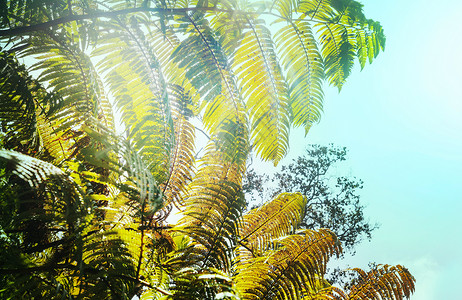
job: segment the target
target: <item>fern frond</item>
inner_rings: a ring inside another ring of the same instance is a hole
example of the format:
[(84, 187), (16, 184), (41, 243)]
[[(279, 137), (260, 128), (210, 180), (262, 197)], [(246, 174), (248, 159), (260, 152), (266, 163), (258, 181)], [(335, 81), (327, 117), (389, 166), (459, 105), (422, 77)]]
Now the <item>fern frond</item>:
[(249, 139), (249, 129), (246, 121), (241, 119), (241, 120), (234, 121), (228, 120), (224, 122), (211, 139), (206, 147), (207, 152), (206, 153), (202, 160), (203, 166), (207, 166), (207, 164), (215, 164), (220, 161), (224, 167), (225, 173), (223, 173), (224, 178), (240, 185), (242, 181), (242, 177), (245, 172), (245, 162), (246, 162), (250, 152)]
[[(31, 71), (40, 71), (39, 80), (48, 84), (48, 88), (53, 90), (53, 92), (60, 95), (63, 99), (61, 106), (64, 111), (60, 111), (60, 117), (64, 117), (67, 114), (74, 114), (74, 121), (67, 120), (63, 123), (75, 122), (75, 124), (81, 124), (82, 114), (86, 113), (95, 115), (100, 88), (93, 79), (96, 75), (91, 62), (89, 58), (75, 43), (72, 36), (73, 32), (70, 31), (65, 33), (62, 37), (48, 36), (35, 37), (30, 39), (31, 46), (25, 49), (21, 52), (21, 56), (27, 56), (34, 57), (39, 61), (31, 67)], [(67, 124), (66, 127), (72, 127)]]
[(182, 88), (178, 86), (171, 86), (170, 93), (172, 99), (171, 101), (172, 114), (175, 130), (175, 144), (171, 156), (172, 156), (168, 179), (161, 184), (165, 200), (165, 206), (172, 202), (176, 205), (183, 205), (183, 194), (188, 183), (192, 180), (193, 170), (195, 164), (194, 151), (195, 129), (193, 125), (189, 122), (189, 118), (192, 117), (191, 104), (191, 100)]
[(252, 210), (248, 212), (243, 216), (239, 234), (240, 239), (239, 243), (251, 250), (253, 255), (257, 255), (261, 252), (265, 251), (273, 240), (291, 233), (295, 231), (303, 217), (303, 213), (307, 200), (299, 193), (284, 193), (279, 195), (271, 201), (258, 208)]
[(190, 265), (202, 268), (217, 268), (229, 273), (231, 264), (230, 260), (232, 249), (229, 247), (235, 243), (234, 239), (237, 235), (238, 231), (238, 222), (244, 203), (244, 199), (239, 186), (229, 181), (214, 181), (209, 178), (208, 183), (205, 178), (202, 182), (195, 181), (188, 196), (185, 200), (186, 208), (183, 212), (184, 216), (175, 230), (188, 235), (193, 240), (192, 249), (188, 249), (185, 253), (187, 255), (184, 259), (185, 265)]
[(199, 169), (188, 189), (185, 199), (185, 208), (182, 212), (184, 216), (174, 230), (184, 234), (192, 239), (192, 244), (187, 248), (183, 250), (176, 260), (187, 266), (191, 266), (200, 270), (205, 270), (209, 268), (218, 268), (228, 273), (231, 265), (232, 249), (238, 235), (239, 222), (244, 205), (244, 200), (241, 188), (242, 177), (245, 171), (245, 163), (248, 150), (248, 143), (245, 132), (238, 124), (229, 123), (228, 129), (213, 137), (208, 144), (206, 154), (201, 160)]
[(48, 93), (38, 81), (33, 79), (28, 73), (24, 67), (19, 65), (14, 55), (6, 52), (0, 52), (0, 78), (2, 78), (0, 82), (0, 118), (3, 122), (3, 126), (2, 130), (5, 136), (2, 138), (4, 147), (47, 160), (51, 158), (62, 158), (70, 154), (66, 150), (71, 146), (66, 141), (60, 138), (60, 133), (53, 130), (53, 123), (55, 128), (59, 126), (49, 118), (50, 113), (57, 105), (61, 100), (58, 94)]
[(251, 135), (256, 152), (265, 160), (271, 160), (276, 164), (287, 153), (290, 124), (290, 109), (288, 88), (277, 60), (273, 42), (269, 30), (261, 24), (248, 20), (250, 28), (244, 35), (234, 56), (233, 68), (239, 79), (238, 85), (246, 102), (252, 128)]
[(133, 295), (137, 281), (136, 272), (136, 266), (132, 256), (119, 236), (116, 232), (107, 231), (93, 235), (89, 238), (83, 240), (82, 251), (82, 263), (75, 273), (70, 275), (75, 278), (74, 296), (78, 297), (91, 298), (99, 297), (103, 299), (112, 299), (116, 298), (123, 299), (129, 299), (128, 295)]
[(341, 89), (353, 66), (353, 60), (355, 55), (354, 50), (354, 46), (349, 42), (348, 31), (343, 25), (334, 23), (335, 24), (327, 23), (319, 26), (318, 33), (321, 37), (322, 52), (326, 69), (326, 77), (328, 77), (331, 84)]
[(393, 266), (387, 265), (379, 265), (367, 273), (360, 269), (354, 268), (353, 270), (357, 272), (360, 276), (357, 282), (353, 286), (345, 299), (378, 299), (401, 300), (405, 298), (409, 299), (415, 288), (414, 284), (415, 280), (408, 270), (400, 265)]
[(44, 261), (60, 250), (62, 245), (72, 242), (72, 236), (79, 230), (78, 223), (83, 222), (87, 213), (86, 206), (82, 198), (82, 193), (78, 185), (66, 174), (60, 169), (49, 163), (14, 151), (0, 150), (0, 162), (3, 170), (14, 175), (7, 178), (11, 187), (17, 195), (3, 201), (14, 203), (15, 211), (12, 218), (16, 220), (9, 224), (14, 232), (22, 233), (22, 241), (27, 253), (38, 253), (45, 251), (42, 257)]
[(7, 168), (12, 170), (13, 174), (17, 175), (21, 179), (28, 183), (31, 188), (40, 188), (42, 184), (43, 184), (50, 180), (56, 180), (61, 185), (74, 191), (72, 181), (62, 170), (51, 164), (17, 152), (0, 149), (0, 159), (7, 164)]
[[(39, 129), (43, 142), (43, 147), (47, 149), (49, 155), (58, 163), (77, 155), (82, 148), (88, 143), (88, 138), (82, 131), (83, 126), (96, 127), (96, 123), (90, 124), (90, 120), (95, 120), (99, 118), (114, 129), (110, 107), (105, 103), (105, 109), (101, 110), (100, 100), (104, 98), (104, 92), (97, 74), (90, 59), (79, 47), (76, 29), (72, 24), (63, 28), (60, 35), (43, 34), (27, 39), (20, 43), (28, 46), (20, 50), (20, 55), (34, 57), (37, 61), (29, 70), (41, 72), (38, 79), (54, 94), (59, 96), (60, 101), (47, 114), (41, 113), (41, 123)], [(44, 104), (45, 109), (50, 105)]]
[(174, 274), (174, 280), (170, 287), (172, 293), (172, 297), (166, 299), (177, 299), (181, 300), (198, 299), (240, 299), (238, 296), (231, 279), (227, 274), (215, 269), (204, 271), (200, 271), (190, 268), (183, 268), (183, 269)]
[(270, 11), (274, 9), (285, 19), (291, 19), (294, 13), (296, 13), (298, 8), (298, 2), (300, 1), (292, 0), (274, 0), (271, 7)]
[(302, 231), (297, 234), (288, 236), (275, 241), (275, 250), (271, 250), (267, 252), (262, 256), (240, 263), (236, 264), (237, 274), (235, 278), (236, 287), (245, 299), (299, 299), (301, 296), (300, 292), (303, 286), (316, 284), (316, 277), (322, 277), (325, 272), (328, 259), (334, 254), (338, 255), (341, 250), (337, 239), (333, 233), (324, 229), (317, 231), (306, 230)]
[[(237, 140), (242, 138), (233, 134), (237, 131), (244, 134), (243, 140), (247, 140), (246, 129), (247, 122), (244, 107), (228, 62), (226, 50), (223, 46), (225, 36), (221, 36), (210, 27), (208, 21), (200, 14), (184, 15), (180, 20), (177, 31), (188, 35), (186, 39), (180, 43), (172, 54), (172, 60), (177, 63), (178, 68), (172, 78), (190, 92), (197, 108), (197, 114), (203, 110), (203, 123), (206, 129), (214, 135), (216, 147), (220, 149), (231, 149), (235, 147), (242, 147), (242, 142)], [(234, 152), (227, 156), (235, 156)]]
[(32, 1), (3, 1), (0, 7), (1, 8), (0, 19), (0, 24), (7, 25), (12, 28), (20, 27), (45, 22), (67, 15), (69, 12), (67, 8), (67, 1), (63, 0), (51, 1)]
[[(180, 86), (185, 74), (179, 75), (178, 70), (175, 63), (170, 59), (174, 50), (179, 46), (181, 40), (177, 37), (174, 26), (169, 26), (163, 29), (160, 22), (149, 20), (149, 24), (145, 26), (148, 32), (147, 37), (151, 46), (162, 69), (165, 75), (167, 82), (172, 83), (176, 83)], [(177, 81), (174, 79), (178, 77)]]
[(300, 2), (299, 11), (307, 21), (313, 22), (318, 34), (319, 35), (326, 76), (330, 83), (340, 89), (349, 75), (356, 57), (357, 57), (362, 68), (364, 67), (366, 60), (372, 61), (385, 46), (385, 37), (382, 29), (379, 23), (366, 19), (362, 11), (362, 5), (356, 1), (340, 0), (342, 1), (313, 1), (305, 0)]
[(335, 300), (342, 299), (342, 297), (346, 295), (343, 290), (336, 287), (332, 286), (324, 279), (320, 278), (316, 278), (315, 283), (308, 286), (301, 287), (301, 295), (300, 300)]
[[(220, 36), (220, 40), (224, 51), (228, 57), (232, 58), (234, 52), (239, 46), (243, 34), (248, 28), (247, 22), (258, 17), (260, 15), (255, 10), (252, 3), (243, 1), (233, 0), (227, 0), (223, 1), (218, 1), (216, 4), (217, 10), (210, 13), (210, 26), (216, 31), (218, 36)], [(249, 13), (235, 13), (238, 12), (242, 12), (245, 11)]]
[[(115, 236), (118, 242), (122, 243), (135, 269), (135, 273), (129, 281), (136, 282), (142, 281), (149, 286), (154, 287), (158, 285), (160, 280), (166, 281), (165, 274), (159, 266), (161, 257), (165, 256), (164, 252), (173, 250), (168, 242), (169, 236), (162, 228), (162, 223), (159, 219), (159, 211), (162, 206), (162, 194), (155, 181), (150, 171), (132, 145), (127, 141), (113, 137), (111, 145), (104, 145), (111, 150), (107, 156), (107, 152), (90, 151), (97, 158), (90, 161), (94, 164), (99, 165), (104, 162), (107, 168), (113, 170), (119, 176), (112, 179), (93, 172), (86, 171), (82, 172), (82, 178), (93, 184), (103, 184), (111, 186), (114, 192), (108, 195), (100, 194), (93, 194), (88, 197), (103, 204), (96, 208), (97, 212), (102, 211), (104, 218), (100, 225)], [(109, 133), (99, 137), (97, 132), (88, 132), (93, 140), (100, 141), (108, 140)], [(111, 152), (119, 154), (114, 157)]]
[[(198, 106), (199, 111), (205, 109), (204, 114), (203, 121), (205, 128), (212, 132), (218, 131), (224, 122), (240, 122), (245, 121), (243, 104), (237, 89), (234, 76), (232, 72), (228, 61), (228, 57), (222, 45), (223, 38), (216, 33), (209, 25), (208, 20), (204, 19), (200, 16), (193, 15), (193, 16), (186, 15), (181, 21), (179, 25), (180, 32), (189, 35), (186, 39), (180, 43), (172, 54), (172, 60), (177, 63), (180, 72), (183, 68), (184, 75), (180, 75), (179, 79), (184, 78), (187, 82), (200, 96), (199, 102), (194, 103)], [(189, 88), (187, 84), (184, 88)]]
[[(71, 288), (61, 278), (74, 266), (69, 263), (75, 256), (78, 251), (76, 244), (78, 236), (82, 235), (90, 206), (84, 199), (81, 189), (66, 173), (51, 164), (14, 151), (0, 150), (0, 163), (2, 174), (1, 199), (2, 207), (8, 207), (12, 209), (8, 218), (2, 221), (1, 230), (6, 235), (2, 239), (2, 245), (6, 240), (7, 253), (0, 255), (0, 273), (16, 284), (21, 281), (22, 286), (12, 287), (12, 297), (23, 294), (26, 298), (32, 295), (53, 295), (53, 291), (60, 295), (67, 295)], [(27, 288), (37, 288), (39, 291), (28, 291)], [(9, 184), (3, 185), (4, 179)], [(34, 273), (38, 276), (30, 276)], [(61, 290), (56, 290), (61, 286)]]
[(281, 56), (281, 62), (287, 73), (287, 79), (289, 86), (290, 99), (292, 116), (292, 121), (295, 126), (304, 126), (306, 134), (312, 124), (319, 120), (321, 115), (323, 98), (322, 85), (322, 81), (324, 77), (322, 58), (317, 48), (317, 44), (309, 22), (305, 20), (291, 22), (286, 26), (278, 31), (275, 36), (275, 41)]
[(326, 0), (303, 0), (300, 1), (297, 9), (299, 13), (302, 13), (302, 17), (306, 17), (307, 19), (314, 20), (320, 20), (329, 18), (332, 14), (332, 9), (331, 5), (332, 1)]
[(130, 139), (133, 139), (135, 148), (148, 160), (153, 162), (150, 166), (151, 171), (158, 182), (163, 182), (168, 175), (169, 157), (174, 141), (174, 132), (169, 103), (167, 87), (158, 61), (142, 31), (141, 24), (137, 18), (131, 16), (129, 26), (122, 23), (114, 22), (103, 23), (107, 32), (101, 37), (100, 46), (92, 53), (103, 58), (97, 65), (100, 71), (105, 74), (111, 93), (115, 99), (115, 103), (122, 113), (122, 118)]
[[(141, 222), (144, 227), (143, 221), (149, 221), (162, 206), (163, 203), (162, 194), (155, 179), (151, 173), (149, 168), (145, 163), (143, 159), (137, 152), (132, 144), (125, 140), (120, 140), (119, 143), (113, 146), (114, 151), (120, 155), (115, 161), (113, 160), (114, 169), (118, 168), (117, 173), (121, 174), (116, 185), (119, 191), (118, 197), (126, 198), (125, 208), (119, 208), (120, 212), (131, 216), (131, 221), (136, 223)], [(111, 159), (103, 160), (106, 164), (111, 163)], [(123, 166), (118, 162), (123, 161)]]
[[(72, 279), (68, 284), (67, 290), (71, 295), (85, 297), (94, 297), (102, 292), (110, 297), (124, 297), (133, 293), (134, 286), (139, 280), (139, 275), (142, 271), (153, 276), (154, 263), (152, 259), (159, 255), (148, 250), (148, 245), (157, 238), (144, 229), (137, 228), (132, 219), (142, 219), (138, 224), (146, 226), (149, 220), (149, 214), (154, 214), (146, 208), (153, 203), (148, 203), (148, 194), (152, 196), (154, 187), (151, 182), (151, 191), (146, 187), (145, 195), (137, 189), (149, 184), (143, 184), (143, 175), (150, 174), (149, 170), (133, 160), (129, 161), (133, 174), (126, 173), (132, 180), (135, 174), (140, 180), (134, 190), (139, 198), (131, 219), (131, 225), (125, 224), (123, 228), (116, 220), (108, 218), (102, 225), (90, 213), (96, 207), (95, 202), (103, 199), (110, 202), (111, 198), (103, 195), (88, 194), (76, 184), (89, 180), (104, 183), (104, 178), (92, 176), (91, 172), (84, 171), (80, 178), (77, 173), (70, 177), (58, 168), (50, 164), (15, 152), (3, 150), (0, 153), (0, 162), (14, 173), (21, 181), (16, 181), (15, 186), (25, 181), (33, 189), (29, 192), (22, 191), (19, 195), (21, 201), (18, 205), (20, 212), (16, 217), (19, 221), (16, 228), (5, 228), (22, 234), (24, 241), (22, 246), (29, 254), (24, 267), (19, 264), (0, 272), (18, 273), (27, 277), (32, 270), (58, 278), (65, 276)], [(125, 203), (133, 205), (133, 201), (128, 197)], [(2, 268), (11, 267), (2, 261)], [(125, 159), (131, 158), (125, 155)]]
[(186, 29), (186, 33), (190, 35), (178, 45), (172, 55), (171, 59), (176, 62), (179, 68), (186, 68), (185, 76), (202, 97), (208, 101), (212, 100), (221, 93), (223, 89), (222, 70), (227, 67), (227, 60), (222, 50), (220, 45), (209, 26), (207, 20), (203, 19), (195, 19), (189, 15), (181, 19)]

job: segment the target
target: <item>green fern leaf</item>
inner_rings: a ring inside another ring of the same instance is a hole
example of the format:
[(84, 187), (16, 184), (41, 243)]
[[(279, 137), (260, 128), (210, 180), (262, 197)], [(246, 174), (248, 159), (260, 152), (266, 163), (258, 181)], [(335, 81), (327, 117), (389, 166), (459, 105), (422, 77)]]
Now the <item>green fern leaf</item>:
[(380, 50), (384, 50), (385, 40), (382, 29), (379, 23), (366, 19), (362, 11), (362, 5), (355, 1), (342, 0), (334, 1), (310, 1), (306, 0), (301, 2), (298, 9), (305, 19), (315, 24), (314, 27), (320, 37), (321, 50), (324, 63), (326, 76), (330, 83), (340, 89), (349, 75), (356, 57), (358, 57), (361, 67), (364, 66), (366, 57), (371, 61), (376, 57)]
[(167, 89), (159, 63), (155, 55), (151, 50), (151, 46), (148, 39), (145, 39), (141, 29), (141, 24), (133, 17), (130, 26), (114, 23), (105, 24), (111, 32), (117, 28), (118, 34), (108, 33), (101, 38), (101, 46), (94, 51), (93, 55), (105, 57), (98, 63), (99, 70), (107, 74), (106, 79), (110, 86), (110, 92), (115, 98), (117, 107), (122, 111), (122, 117), (127, 130), (129, 138), (135, 140), (135, 146), (146, 159), (154, 162), (151, 166), (151, 171), (158, 182), (162, 182), (168, 177), (168, 166), (170, 154), (174, 143), (174, 135)]
[(252, 127), (251, 136), (255, 150), (264, 160), (271, 160), (276, 164), (286, 153), (288, 146), (288, 138), (290, 127), (290, 110), (288, 89), (276, 58), (273, 42), (269, 30), (261, 24), (250, 23), (251, 28), (244, 35), (234, 56), (233, 68), (239, 79), (239, 84), (243, 96), (246, 101)]
[(321, 115), (323, 98), (322, 85), (322, 81), (324, 77), (322, 58), (317, 48), (317, 44), (309, 22), (304, 20), (292, 22), (277, 32), (275, 36), (276, 44), (281, 55), (281, 61), (288, 74), (287, 78), (289, 86), (292, 117), (292, 121), (295, 126), (304, 126), (307, 133), (312, 124), (319, 120)]

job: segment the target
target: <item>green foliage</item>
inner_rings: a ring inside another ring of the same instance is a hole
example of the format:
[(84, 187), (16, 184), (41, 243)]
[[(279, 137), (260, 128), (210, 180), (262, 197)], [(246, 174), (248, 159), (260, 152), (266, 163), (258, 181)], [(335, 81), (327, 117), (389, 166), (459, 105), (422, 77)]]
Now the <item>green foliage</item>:
[[(242, 182), (250, 152), (254, 149), (262, 159), (277, 163), (287, 154), (289, 133), (291, 126), (304, 126), (306, 130), (319, 119), (322, 108), (322, 83), (324, 79), (341, 88), (356, 58), (362, 66), (384, 48), (385, 41), (380, 24), (365, 19), (357, 1), (273, 1), (253, 3), (235, 0), (213, 1), (91, 1), (8, 0), (0, 2), (0, 122), (1, 126), (0, 175), (0, 297), (7, 299), (131, 299), (135, 296), (145, 299), (299, 299), (314, 295), (333, 296), (336, 290), (323, 279), (329, 257), (340, 253), (340, 245), (335, 235), (327, 230), (298, 230), (306, 200), (299, 194), (281, 194), (259, 210), (243, 214), (245, 205)], [(408, 295), (413, 289), (413, 279), (407, 271), (395, 268), (403, 287), (393, 295)], [(209, 138), (203, 152), (196, 153), (196, 128)], [(176, 225), (169, 218), (173, 205), (183, 213)], [(377, 276), (371, 279), (392, 287), (393, 282)]]
[[(9, 37), (20, 56), (34, 56), (40, 60), (35, 69), (44, 71), (41, 79), (68, 101), (74, 101), (81, 110), (94, 111), (104, 107), (102, 89), (97, 76), (104, 76), (130, 134), (146, 156), (155, 155), (153, 159), (165, 162), (164, 170), (152, 170), (160, 182), (168, 175), (168, 155), (174, 142), (169, 100), (168, 83), (184, 86), (192, 98), (197, 115), (203, 115), (203, 124), (211, 133), (222, 130), (221, 125), (229, 122), (250, 123), (249, 141), (262, 159), (277, 163), (287, 152), (290, 126), (304, 126), (307, 131), (319, 119), (322, 108), (322, 80), (326, 79), (340, 89), (349, 73), (356, 58), (363, 68), (366, 60), (372, 61), (384, 47), (385, 39), (379, 23), (364, 18), (360, 4), (355, 1), (337, 1), (276, 1), (254, 5), (241, 1), (193, 2), (147, 2), (112, 1), (105, 5), (99, 5), (90, 1), (77, 2), (55, 1), (48, 3), (7, 1), (7, 16), (0, 21), (7, 24), (0, 32), (0, 36)], [(86, 57), (92, 48), (92, 57), (99, 57), (97, 75)], [(77, 116), (66, 115), (70, 122), (77, 122)], [(58, 62), (66, 62), (64, 69)], [(20, 36), (23, 40), (16, 44)]]

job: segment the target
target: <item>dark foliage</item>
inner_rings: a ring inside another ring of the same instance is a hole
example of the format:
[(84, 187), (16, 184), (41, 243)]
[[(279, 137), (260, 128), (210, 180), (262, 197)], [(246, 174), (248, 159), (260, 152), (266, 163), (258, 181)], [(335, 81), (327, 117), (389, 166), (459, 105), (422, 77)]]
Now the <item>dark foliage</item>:
[(271, 176), (257, 174), (252, 168), (248, 171), (243, 187), (250, 205), (255, 205), (259, 198), (272, 197), (282, 192), (299, 192), (308, 198), (305, 215), (301, 224), (301, 228), (312, 229), (327, 228), (336, 233), (344, 248), (354, 254), (354, 247), (365, 238), (370, 239), (373, 230), (377, 228), (377, 224), (371, 224), (364, 215), (364, 207), (360, 201), (360, 191), (363, 187), (363, 181), (354, 177), (339, 176), (333, 172), (334, 167), (346, 159), (347, 151), (345, 147), (337, 147), (331, 144), (327, 146), (311, 145), (306, 150), (306, 154), (293, 160), (289, 165), (282, 166), (282, 170)]

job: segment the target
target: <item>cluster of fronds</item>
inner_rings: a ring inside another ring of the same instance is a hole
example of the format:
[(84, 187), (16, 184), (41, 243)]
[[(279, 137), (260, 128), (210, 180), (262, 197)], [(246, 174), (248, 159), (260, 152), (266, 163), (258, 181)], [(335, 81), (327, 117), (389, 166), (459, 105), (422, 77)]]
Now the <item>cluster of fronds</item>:
[[(307, 131), (320, 117), (323, 99), (322, 86), (324, 80), (341, 89), (356, 58), (362, 67), (384, 48), (385, 40), (380, 24), (365, 18), (357, 1), (278, 0), (254, 3), (236, 0), (210, 1), (103, 1), (9, 0), (0, 2), (0, 146), (6, 150), (0, 150), (0, 298), (130, 299), (137, 294), (142, 299), (216, 299), (220, 298), (269, 299), (300, 299), (322, 294), (328, 297), (343, 291), (334, 289), (323, 279), (328, 259), (342, 250), (335, 236), (331, 231), (297, 231), (306, 201), (300, 194), (282, 194), (259, 209), (243, 214), (245, 203), (241, 187), (249, 153), (254, 149), (262, 159), (278, 163), (287, 152), (290, 127), (303, 126)], [(351, 295), (392, 293), (407, 296), (413, 288), (413, 279), (405, 269), (397, 267), (390, 272), (368, 277), (351, 291)], [(168, 216), (175, 205), (183, 216), (177, 225), (170, 225)], [(197, 152), (197, 130), (209, 138), (205, 147)], [(391, 288), (373, 291), (376, 281)]]
[[(0, 30), (0, 36), (11, 38), (17, 53), (23, 56), (32, 56), (39, 60), (34, 70), (43, 70), (41, 79), (56, 93), (61, 95), (64, 104), (75, 100), (75, 108), (94, 112), (105, 108), (102, 86), (98, 76), (102, 75), (121, 113), (128, 135), (145, 156), (163, 162), (153, 171), (160, 182), (168, 176), (170, 154), (175, 145), (171, 97), (176, 95), (168, 86), (182, 86), (189, 96), (196, 115), (201, 115), (204, 126), (212, 135), (226, 130), (226, 124), (249, 123), (249, 143), (263, 159), (278, 162), (287, 152), (290, 126), (304, 126), (306, 130), (319, 119), (323, 102), (322, 83), (325, 79), (340, 89), (351, 71), (355, 58), (363, 68), (367, 60), (372, 61), (384, 47), (385, 40), (380, 24), (366, 18), (359, 3), (355, 1), (299, 1), (279, 0), (254, 4), (239, 0), (216, 1), (145, 1), (140, 3), (128, 1), (108, 1), (103, 4), (89, 1), (29, 1), (25, 2), (7, 1), (0, 22), (6, 29)], [(60, 114), (71, 122), (78, 122), (76, 113), (67, 110)], [(87, 52), (98, 59), (97, 74), (88, 59)], [(16, 43), (18, 37), (22, 37), (22, 42)]]

